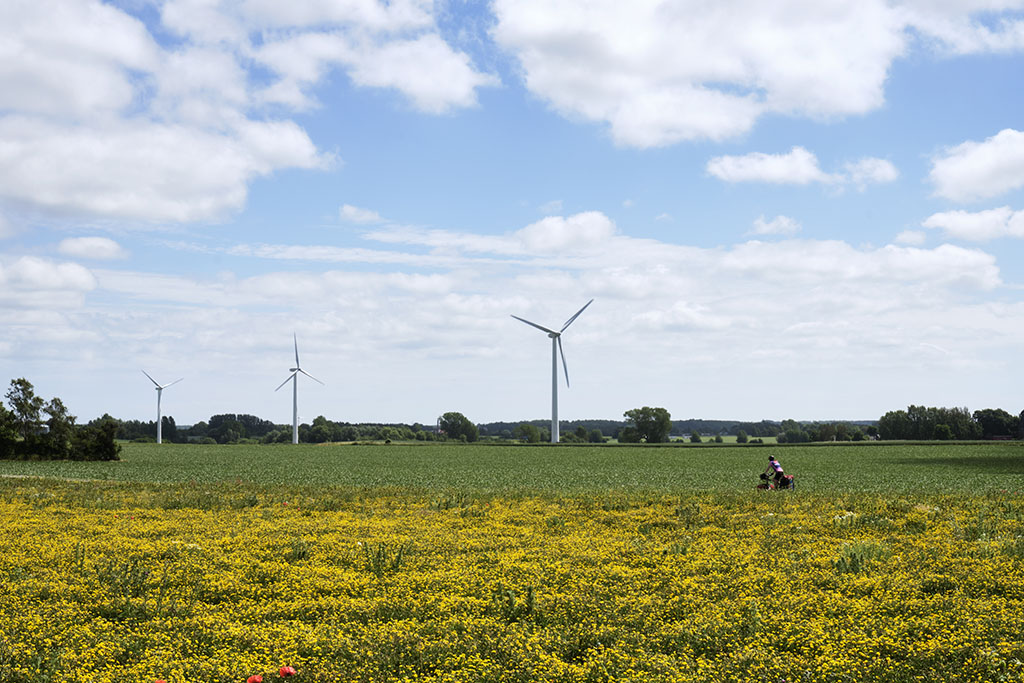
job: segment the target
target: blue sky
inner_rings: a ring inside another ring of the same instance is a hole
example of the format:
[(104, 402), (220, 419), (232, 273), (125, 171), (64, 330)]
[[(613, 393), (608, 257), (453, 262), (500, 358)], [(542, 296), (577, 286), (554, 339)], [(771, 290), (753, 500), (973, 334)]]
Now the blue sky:
[(0, 376), (29, 378), (43, 396), (60, 396), (82, 421), (107, 412), (122, 418), (153, 419), (156, 403), (144, 370), (163, 382), (186, 378), (163, 395), (164, 412), (185, 425), (225, 412), (250, 413), (286, 424), (292, 397), (273, 390), (289, 373), (296, 333), (303, 367), (326, 384), (299, 387), (300, 419), (429, 422), (455, 409), (477, 422), (545, 418), (550, 414), (550, 346), (543, 334), (512, 319), (510, 313), (554, 328), (592, 298), (596, 300), (564, 335), (571, 387), (560, 386), (561, 418), (616, 418), (638, 405), (664, 406), (677, 418), (869, 419), (910, 404), (1024, 409), (1014, 378), (1024, 331), (1024, 1), (893, 0), (748, 2), (394, 1), (149, 0), (4, 2), (0, 23)]

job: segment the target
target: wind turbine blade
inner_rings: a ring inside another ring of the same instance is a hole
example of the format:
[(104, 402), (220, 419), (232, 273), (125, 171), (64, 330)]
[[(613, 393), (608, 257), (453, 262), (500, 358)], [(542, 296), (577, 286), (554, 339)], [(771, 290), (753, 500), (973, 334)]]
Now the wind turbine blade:
[(557, 336), (557, 340), (559, 352), (561, 356), (563, 368), (565, 375), (567, 387), (570, 386), (569, 382), (569, 378), (564, 353), (562, 346), (561, 336)]
[(175, 384), (183, 380), (183, 377), (182, 377), (168, 384), (164, 385), (160, 388), (166, 388)]
[(554, 335), (560, 334), (554, 331), (547, 328), (514, 315), (510, 316), (522, 322), (532, 326), (545, 332)]
[(564, 324), (560, 331), (563, 332), (591, 303), (593, 303), (594, 299), (591, 299)]
[(290, 376), (275, 389), (275, 391), (279, 390), (281, 388), (290, 381), (297, 375), (297, 371), (293, 372), (292, 372)]
[(142, 370), (143, 374), (147, 376), (156, 386), (156, 387), (161, 388), (159, 384), (149, 375), (144, 371), (146, 370)]
[(295, 353), (296, 365), (297, 369), (300, 366), (298, 353), (297, 348), (297, 337), (295, 333), (293, 333), (293, 337)]
[(297, 368), (296, 372), (301, 373), (319, 383), (325, 386), (323, 382), (319, 380), (300, 368)]

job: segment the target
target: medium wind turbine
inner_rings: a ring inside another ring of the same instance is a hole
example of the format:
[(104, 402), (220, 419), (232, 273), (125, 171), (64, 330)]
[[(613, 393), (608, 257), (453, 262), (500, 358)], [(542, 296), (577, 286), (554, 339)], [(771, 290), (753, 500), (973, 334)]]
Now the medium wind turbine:
[(170, 383), (163, 385), (161, 385), (143, 370), (142, 371), (153, 383), (157, 392), (157, 429), (156, 444), (162, 444), (162, 427), (161, 406), (162, 390), (181, 381), (184, 378), (180, 378)]
[(278, 390), (290, 381), (293, 381), (293, 435), (292, 444), (298, 444), (298, 424), (297, 401), (297, 378), (299, 373), (304, 375), (323, 385), (325, 384), (300, 368), (299, 358), (297, 348), (297, 337), (293, 332), (293, 338), (295, 350), (295, 367), (290, 369), (291, 375), (274, 390)]
[(567, 367), (561, 341), (561, 335), (593, 301), (592, 299), (564, 323), (561, 329), (557, 332), (517, 316), (513, 315), (511, 317), (545, 332), (552, 341), (552, 403), (551, 434), (551, 443), (559, 443), (559, 428), (557, 390), (558, 384), (557, 361), (560, 354), (568, 388), (569, 382)]

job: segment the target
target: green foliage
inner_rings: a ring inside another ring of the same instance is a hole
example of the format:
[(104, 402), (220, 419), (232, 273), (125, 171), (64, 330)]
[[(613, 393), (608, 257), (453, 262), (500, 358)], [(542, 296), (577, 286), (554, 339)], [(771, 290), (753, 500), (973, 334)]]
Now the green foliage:
[(981, 429), (983, 438), (1008, 437), (1016, 436), (1020, 428), (1020, 418), (1000, 409), (984, 409), (975, 411), (972, 416)]
[(516, 438), (527, 443), (539, 443), (541, 439), (540, 431), (538, 427), (529, 423), (522, 423), (516, 427), (515, 434)]
[(12, 412), (14, 428), (24, 441), (31, 441), (40, 433), (42, 424), (41, 414), (46, 402), (40, 397), (35, 396), (33, 385), (26, 378), (11, 379), (10, 386), (5, 396)]
[(668, 441), (672, 426), (671, 415), (665, 408), (645, 406), (626, 411), (624, 416), (630, 424), (620, 431), (619, 441), (634, 442), (659, 443)]
[(72, 459), (79, 460), (112, 461), (118, 460), (121, 447), (115, 440), (117, 425), (112, 418), (95, 423), (91, 423), (79, 428), (72, 439), (71, 454)]
[(748, 442), (748, 437), (747, 433), (743, 430), (738, 430), (736, 437), (736, 444), (744, 444)]
[(375, 575), (379, 577), (385, 574), (398, 572), (401, 568), (406, 554), (411, 546), (408, 542), (391, 545), (384, 542), (377, 543), (375, 547), (368, 543), (360, 542), (363, 551), (366, 569)]
[(459, 440), (469, 442), (475, 442), (479, 436), (478, 428), (462, 414), (458, 412), (445, 412), (440, 419), (440, 429), (450, 439)]
[(879, 420), (878, 430), (882, 439), (920, 440), (970, 440), (982, 438), (982, 426), (976, 421), (967, 408), (941, 408), (909, 405), (907, 410), (891, 411), (882, 416)]
[[(103, 429), (95, 429), (90, 426), (79, 428), (75, 425), (76, 417), (70, 414), (61, 399), (55, 397), (48, 402), (36, 396), (32, 384), (23, 378), (12, 380), (6, 397), (13, 409), (9, 411), (0, 404), (0, 459), (49, 460), (116, 460), (118, 449), (114, 440), (117, 427), (113, 424)], [(47, 420), (41, 419), (44, 413)]]
[(536, 605), (534, 589), (532, 585), (528, 586), (522, 594), (512, 589), (506, 588), (500, 584), (492, 592), (491, 601), (493, 608), (508, 624), (522, 621), (533, 615)]
[(863, 541), (844, 546), (837, 557), (832, 563), (836, 571), (841, 574), (854, 574), (862, 572), (872, 564), (887, 559), (890, 553), (882, 546), (876, 543)]
[(701, 435), (697, 431), (693, 431), (690, 435), (689, 439), (691, 443), (702, 443)]

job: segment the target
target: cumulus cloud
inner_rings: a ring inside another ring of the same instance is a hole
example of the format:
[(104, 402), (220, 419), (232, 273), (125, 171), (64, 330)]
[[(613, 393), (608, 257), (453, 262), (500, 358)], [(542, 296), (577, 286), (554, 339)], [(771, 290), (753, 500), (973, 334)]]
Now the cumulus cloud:
[(516, 232), (513, 236), (520, 240), (527, 251), (546, 253), (577, 249), (587, 249), (601, 244), (614, 235), (616, 231), (615, 223), (601, 212), (591, 211), (577, 214), (567, 217), (547, 217)]
[(75, 263), (60, 263), (41, 258), (24, 256), (11, 263), (0, 262), (0, 304), (22, 308), (35, 308), (50, 310), (77, 306), (81, 304), (85, 293), (96, 288), (96, 279), (89, 270)]
[(340, 209), (340, 216), (342, 220), (353, 223), (362, 224), (381, 223), (383, 220), (378, 212), (368, 209), (358, 207), (348, 204), (344, 204)]
[(517, 56), (526, 86), (565, 116), (606, 123), (615, 142), (632, 147), (662, 146), (693, 139), (719, 140), (744, 134), (766, 113), (819, 119), (864, 114), (883, 105), (885, 80), (893, 62), (913, 48), (962, 53), (1017, 49), (1024, 43), (1022, 23), (1013, 10), (1019, 3), (899, 1), (815, 2), (806, 0), (709, 2), (656, 0), (629, 4), (608, 0), (549, 3), (545, 0), (497, 0), (493, 5), (497, 21), (492, 33), (497, 42)]
[(800, 223), (789, 217), (782, 215), (777, 216), (769, 221), (766, 221), (763, 215), (754, 220), (752, 233), (758, 235), (793, 235), (801, 229)]
[(126, 258), (129, 254), (118, 243), (111, 239), (102, 237), (81, 237), (62, 240), (58, 246), (58, 251), (62, 254), (73, 257), (98, 260), (109, 260)]
[[(316, 105), (310, 93), (333, 67), (345, 68), (356, 85), (399, 90), (420, 111), (439, 113), (474, 104), (477, 88), (497, 82), (494, 77), (475, 70), (466, 54), (453, 49), (439, 35), (430, 4), (413, 0), (390, 3), (304, 3), (302, 8), (285, 9), (255, 0), (239, 3), (222, 0), (170, 0), (159, 8), (159, 24), (152, 28), (123, 8), (95, 0), (44, 0), (33, 3), (2, 3), (0, 15), (0, 197), (64, 215), (73, 212), (104, 218), (178, 222), (217, 219), (244, 206), (251, 181), (283, 169), (322, 169), (332, 165), (332, 157), (319, 151), (304, 129), (286, 116)], [(170, 33), (176, 38), (165, 46), (153, 37)], [(263, 107), (277, 104), (271, 116)]]
[(898, 178), (899, 173), (895, 166), (887, 160), (869, 157), (844, 164), (844, 173), (826, 173), (821, 169), (816, 155), (801, 146), (795, 146), (786, 154), (771, 154), (756, 152), (740, 156), (727, 155), (713, 158), (706, 165), (706, 173), (727, 182), (757, 182), (804, 185), (815, 183), (831, 185), (853, 184), (863, 189), (870, 183), (892, 182)]
[(786, 154), (769, 154), (757, 152), (741, 156), (723, 156), (712, 158), (707, 164), (706, 169), (709, 174), (726, 182), (763, 182), (779, 184), (790, 184), (829, 183), (834, 181), (833, 177), (820, 170), (817, 157), (803, 147), (795, 146)]
[[(762, 369), (856, 367), (856, 371), (894, 364), (921, 367), (912, 351), (923, 341), (950, 349), (949, 362), (974, 354), (983, 359), (993, 340), (1010, 337), (1021, 311), (995, 305), (986, 293), (1002, 284), (995, 258), (981, 250), (950, 245), (928, 248), (894, 245), (879, 248), (832, 240), (755, 240), (727, 247), (705, 248), (625, 235), (600, 211), (545, 218), (500, 235), (426, 229), (385, 224), (364, 232), (365, 243), (357, 247), (241, 244), (229, 249), (209, 247), (227, 265), (233, 255), (262, 258), (282, 266), (247, 278), (230, 274), (200, 277), (103, 269), (91, 272), (78, 265), (33, 258), (0, 261), (0, 310), (14, 320), (0, 347), (0, 361), (19, 368), (30, 359), (90, 358), (98, 373), (117, 371), (108, 349), (120, 349), (116, 364), (154, 353), (169, 363), (187, 363), (211, 382), (198, 387), (188, 420), (198, 420), (232, 406), (256, 414), (288, 413), (290, 403), (275, 404), (272, 389), (282, 379), (251, 371), (268, 365), (268, 349), (286, 362), (295, 328), (311, 368), (333, 387), (332, 375), (374, 390), (382, 368), (355, 361), (377, 358), (423, 391), (372, 400), (410, 421), (458, 397), (445, 393), (452, 371), (493, 381), (493, 358), (501, 358), (511, 388), (490, 408), (474, 408), (498, 417), (523, 390), (514, 384), (535, 369), (543, 389), (547, 347), (507, 317), (510, 312), (547, 324), (560, 322), (592, 297), (596, 304), (574, 324), (568, 355), (579, 383), (573, 410), (609, 415), (618, 401), (643, 401), (643, 397), (587, 389), (588, 380), (622, 388), (641, 381), (641, 395), (667, 374), (669, 388), (678, 388), (678, 373), (693, 370), (738, 380)], [(647, 362), (641, 370), (614, 362), (643, 347)], [(477, 396), (469, 379), (457, 383), (458, 396)], [(235, 373), (231, 390), (214, 398), (227, 373)], [(489, 386), (480, 385), (480, 401), (491, 400)], [(603, 399), (585, 407), (582, 402), (595, 393)], [(770, 316), (751, 316), (751, 310), (772, 311)], [(887, 372), (870, 375), (884, 383)]]
[(968, 202), (996, 196), (1008, 191), (1024, 187), (1024, 132), (1011, 129), (1005, 129), (982, 142), (967, 141), (946, 150), (933, 160), (929, 178), (934, 185), (935, 195), (960, 202)]
[(529, 255), (540, 256), (558, 256), (584, 252), (603, 247), (618, 233), (615, 223), (602, 212), (590, 211), (567, 216), (549, 216), (513, 232), (502, 235), (481, 235), (433, 229), (425, 229), (407, 226), (397, 226), (368, 232), (364, 235), (367, 239), (395, 244), (404, 244), (426, 246), (437, 249), (456, 250), (472, 253), (485, 253), (517, 257)]
[(899, 176), (899, 171), (890, 161), (878, 158), (865, 158), (845, 164), (845, 179), (862, 190), (869, 184), (894, 182)]
[(943, 230), (947, 236), (972, 241), (982, 242), (1004, 237), (1024, 238), (1024, 210), (1014, 211), (1008, 206), (998, 208), (976, 212), (968, 212), (960, 210), (933, 214), (922, 223), (924, 227)]
[(190, 221), (215, 217), (244, 206), (248, 191), (248, 182), (282, 167), (322, 168), (328, 161), (319, 155), (305, 132), (292, 122), (246, 122), (229, 134), (210, 132), (183, 125), (123, 122), (116, 125), (79, 126), (54, 124), (28, 118), (8, 117), (0, 120), (0, 138), (6, 142), (0, 150), (0, 193), (50, 209), (83, 212), (99, 216), (146, 220)]

